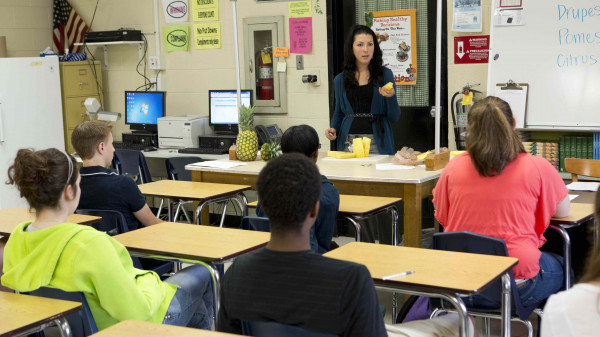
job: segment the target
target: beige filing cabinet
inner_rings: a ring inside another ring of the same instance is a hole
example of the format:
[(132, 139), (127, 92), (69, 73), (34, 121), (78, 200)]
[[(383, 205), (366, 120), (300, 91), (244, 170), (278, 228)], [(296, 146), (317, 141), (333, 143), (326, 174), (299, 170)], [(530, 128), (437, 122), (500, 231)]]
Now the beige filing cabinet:
[(87, 98), (96, 98), (103, 106), (102, 95), (102, 75), (100, 62), (96, 61), (74, 61), (72, 62), (60, 62), (60, 71), (62, 96), (65, 148), (70, 153), (76, 152), (70, 143), (71, 135), (75, 126), (81, 122), (90, 119), (86, 114), (84, 103)]

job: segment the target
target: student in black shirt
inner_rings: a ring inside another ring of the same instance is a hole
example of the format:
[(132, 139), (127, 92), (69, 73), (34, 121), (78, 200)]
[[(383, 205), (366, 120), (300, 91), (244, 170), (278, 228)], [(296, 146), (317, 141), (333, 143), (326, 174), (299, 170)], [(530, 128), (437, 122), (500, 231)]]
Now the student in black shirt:
[(222, 284), (221, 308), (219, 314), (218, 331), (241, 333), (241, 321), (274, 321), (316, 332), (345, 336), (387, 336), (372, 279), (366, 267), (358, 264), (323, 257), (310, 250), (310, 230), (318, 215), (321, 186), (321, 177), (315, 163), (305, 156), (297, 153), (289, 153), (271, 160), (260, 173), (257, 182), (259, 200), (271, 223), (271, 240), (264, 249), (238, 258), (225, 274)]

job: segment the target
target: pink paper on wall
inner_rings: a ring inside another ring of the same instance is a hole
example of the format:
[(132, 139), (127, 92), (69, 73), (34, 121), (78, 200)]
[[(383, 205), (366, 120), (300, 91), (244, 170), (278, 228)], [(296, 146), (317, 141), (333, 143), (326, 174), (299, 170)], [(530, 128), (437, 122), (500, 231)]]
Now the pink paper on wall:
[(299, 18), (289, 18), (290, 46), (290, 53), (310, 53), (312, 46), (312, 17), (303, 17)]

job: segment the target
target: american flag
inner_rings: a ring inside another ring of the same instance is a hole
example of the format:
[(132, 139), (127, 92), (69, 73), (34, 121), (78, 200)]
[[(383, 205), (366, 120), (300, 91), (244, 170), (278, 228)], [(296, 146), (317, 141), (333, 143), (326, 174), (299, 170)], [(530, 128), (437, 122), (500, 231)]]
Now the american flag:
[(79, 52), (82, 47), (80, 46), (74, 46), (74, 43), (82, 42), (84, 34), (89, 28), (85, 22), (72, 7), (67, 0), (54, 0), (53, 9), (53, 47), (59, 54), (63, 54), (68, 47), (69, 52)]

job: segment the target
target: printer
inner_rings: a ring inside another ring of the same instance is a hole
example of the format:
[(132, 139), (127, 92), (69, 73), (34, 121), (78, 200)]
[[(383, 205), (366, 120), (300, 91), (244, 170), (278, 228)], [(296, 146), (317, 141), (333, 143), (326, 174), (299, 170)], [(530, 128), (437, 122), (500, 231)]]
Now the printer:
[(208, 116), (188, 115), (184, 115), (180, 116), (169, 116), (158, 118), (158, 140), (160, 148), (189, 148), (193, 147), (197, 148), (199, 144), (199, 137), (211, 132), (208, 123)]

